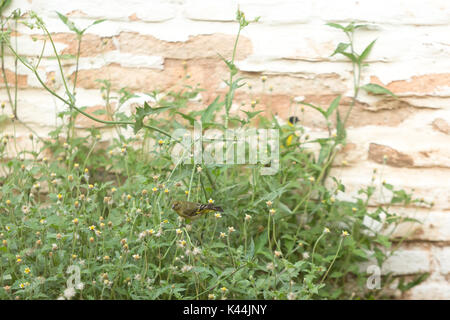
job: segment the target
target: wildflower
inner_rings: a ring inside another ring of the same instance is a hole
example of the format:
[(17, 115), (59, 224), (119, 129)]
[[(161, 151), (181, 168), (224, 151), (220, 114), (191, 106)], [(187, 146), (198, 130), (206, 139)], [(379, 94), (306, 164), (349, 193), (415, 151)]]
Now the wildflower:
[(184, 240), (179, 240), (178, 242), (178, 246), (182, 248), (183, 248), (186, 246), (187, 242)]
[(354, 206), (352, 209), (353, 212), (356, 212), (357, 210), (356, 206), (355, 208)]
[(185, 190), (185, 194), (188, 195), (189, 195), (189, 191), (187, 190)]
[(215, 299), (215, 295), (213, 294), (209, 294), (208, 297), (209, 300), (214, 300)]
[(68, 176), (68, 181), (73, 181), (73, 176), (71, 175)]
[(325, 227), (323, 232), (326, 233), (330, 233), (330, 229), (326, 227)]
[(225, 238), (226, 236), (227, 235), (223, 232), (220, 232), (219, 238), (220, 237), (221, 238)]
[(210, 198), (208, 201), (209, 204), (213, 204), (214, 202), (214, 200)]
[(53, 243), (52, 246), (52, 250), (54, 250), (54, 251), (58, 249), (58, 248), (57, 244)]
[(22, 290), (23, 289), (25, 288), (25, 284), (24, 283), (20, 283), (19, 286)]
[(202, 172), (202, 167), (201, 166), (197, 166), (197, 171), (198, 173)]
[(62, 195), (60, 192), (57, 196), (57, 199), (60, 200), (64, 197)]
[(24, 269), (24, 273), (26, 274), (30, 274), (31, 273), (31, 269), (28, 267)]
[(79, 221), (77, 218), (75, 218), (72, 220), (73, 224), (78, 225)]
[(330, 197), (330, 202), (333, 203), (335, 202), (335, 198), (334, 197)]
[(280, 251), (275, 250), (274, 253), (276, 257), (281, 257), (282, 256), (282, 252)]
[(96, 229), (95, 233), (98, 237), (99, 236), (101, 235), (101, 231), (97, 230)]
[(10, 231), (11, 230), (10, 226), (7, 226), (5, 227), (7, 231)]
[(75, 169), (78, 169), (79, 168), (79, 164), (77, 163), (75, 163), (74, 166)]
[(94, 242), (94, 238), (92, 237), (90, 237), (89, 240), (92, 244)]
[(182, 234), (182, 230), (180, 229), (176, 229), (176, 234), (178, 235)]
[(164, 140), (161, 140), (161, 138), (158, 142), (158, 143), (160, 146), (164, 144)]
[(84, 171), (86, 174), (90, 171), (89, 170), (88, 168), (85, 168)]
[(261, 76), (262, 83), (263, 81), (264, 83), (267, 79), (267, 76)]
[(89, 189), (93, 189), (94, 187), (94, 185), (90, 184), (88, 186)]
[(195, 255), (193, 256), (200, 254), (201, 253), (201, 249), (200, 249), (196, 247), (192, 250), (192, 255)]
[(287, 299), (290, 300), (295, 300), (296, 298), (296, 294), (292, 292), (291, 292), (287, 294)]
[(310, 177), (307, 179), (311, 182), (314, 182), (315, 180), (315, 178), (314, 177)]
[(11, 200), (7, 199), (9, 200), (6, 200), (6, 205), (11, 205)]
[(163, 222), (165, 224), (169, 223), (168, 219), (164, 219)]
[(73, 254), (72, 257), (72, 258), (74, 261), (77, 257), (77, 255)]
[(83, 290), (84, 288), (84, 283), (80, 282), (79, 283), (75, 285), (75, 288), (79, 290)]
[(230, 226), (232, 227), (228, 227), (228, 232), (231, 233), (235, 231), (234, 227)]
[(141, 258), (139, 254), (135, 254), (131, 257), (133, 257), (133, 259), (137, 261), (138, 260)]
[(108, 221), (108, 227), (112, 227), (113, 225), (112, 221)]
[(246, 213), (244, 220), (247, 221), (251, 220), (252, 216), (247, 214)]
[(59, 240), (63, 237), (62, 236), (59, 232), (56, 236), (56, 239)]
[(106, 225), (102, 222), (101, 224), (100, 222), (100, 228), (104, 228), (105, 226)]
[(147, 233), (150, 235), (153, 235), (155, 233), (154, 229), (150, 229), (148, 231), (147, 229)]
[(229, 290), (225, 287), (223, 287), (219, 289), (223, 292), (221, 293), (225, 293)]
[(215, 218), (219, 219), (220, 218), (223, 216), (219, 213), (215, 213)]
[(309, 259), (310, 256), (308, 252), (304, 252), (302, 255), (304, 259)]
[(64, 290), (64, 297), (69, 300), (74, 297), (76, 293), (74, 288), (72, 287), (70, 287)]
[(345, 237), (349, 236), (349, 233), (348, 232), (344, 230), (344, 232), (343, 230), (341, 236)]
[(89, 225), (89, 230), (94, 231), (95, 229), (95, 225), (91, 225), (90, 227)]
[(165, 192), (166, 194), (170, 192), (169, 191), (167, 188), (164, 190), (164, 194)]
[(269, 207), (271, 207), (273, 203), (273, 202), (269, 200), (269, 201), (266, 202), (266, 205)]
[(270, 271), (273, 271), (274, 269), (274, 264), (273, 263), (269, 263), (266, 265), (266, 269)]
[(6, 247), (8, 242), (6, 241), (8, 240), (2, 240), (3, 247), (4, 245)]
[(272, 216), (273, 215), (276, 213), (276, 210), (272, 208), (272, 209), (269, 210), (269, 212)]
[(46, 220), (44, 219), (40, 219), (40, 223), (43, 224), (47, 223), (46, 222)]
[(153, 192), (157, 192), (158, 190), (158, 188), (157, 187), (153, 187), (152, 190)]
[(39, 238), (36, 242), (36, 245), (39, 246), (43, 243), (42, 242)]
[(193, 267), (189, 265), (186, 265), (182, 267), (181, 270), (182, 272), (186, 272), (190, 271)]

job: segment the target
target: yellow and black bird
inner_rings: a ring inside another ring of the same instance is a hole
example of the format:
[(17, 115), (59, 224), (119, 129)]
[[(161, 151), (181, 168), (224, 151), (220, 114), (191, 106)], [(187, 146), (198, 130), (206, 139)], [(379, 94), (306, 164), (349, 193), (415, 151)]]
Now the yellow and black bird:
[[(299, 121), (298, 117), (294, 116), (290, 116), (288, 120), (288, 125), (292, 127), (294, 127), (297, 122)], [(292, 134), (288, 136), (286, 140), (286, 146), (288, 146), (292, 144), (292, 142), (294, 135)]]
[(172, 205), (172, 209), (180, 216), (186, 219), (194, 220), (205, 214), (213, 212), (223, 212), (222, 208), (211, 203), (206, 204), (202, 204), (193, 202), (185, 201), (174, 201)]

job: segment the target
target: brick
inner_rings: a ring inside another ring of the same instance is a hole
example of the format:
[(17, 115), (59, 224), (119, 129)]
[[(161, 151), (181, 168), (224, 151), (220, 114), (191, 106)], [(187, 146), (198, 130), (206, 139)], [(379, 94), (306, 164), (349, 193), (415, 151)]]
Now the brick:
[[(16, 82), (16, 76), (14, 72), (7, 69), (5, 69), (5, 73), (6, 79), (7, 82), (10, 87), (14, 87)], [(17, 76), (17, 84), (18, 88), (23, 88), (27, 86), (28, 82), (28, 76), (19, 74)], [(2, 87), (5, 87), (4, 74), (3, 76), (3, 72), (0, 77), (0, 83)]]
[[(111, 38), (103, 38), (99, 36), (88, 33), (86, 33), (82, 39), (80, 51), (80, 57), (94, 56), (117, 49), (114, 43)], [(78, 48), (78, 42), (75, 34), (71, 33), (59, 33), (51, 35), (55, 43), (62, 43), (66, 45), (65, 48), (61, 50), (60, 54), (76, 55)]]
[(391, 272), (395, 275), (404, 275), (422, 273), (431, 271), (430, 262), (430, 256), (429, 252), (423, 249), (416, 248), (418, 249), (400, 249), (394, 252), (392, 256), (387, 259), (384, 263), (382, 267), (382, 272), (383, 274)]
[(439, 271), (441, 274), (445, 276), (450, 274), (450, 247), (443, 247), (439, 248), (433, 248), (433, 252), (434, 258), (437, 262)]
[(414, 165), (414, 161), (412, 157), (406, 154), (400, 152), (390, 147), (373, 143), (371, 143), (369, 147), (369, 152), (368, 157), (369, 159), (378, 163), (383, 164), (384, 162), (388, 165), (396, 167), (410, 167)]
[(388, 84), (384, 84), (376, 77), (371, 77), (371, 82), (378, 84), (385, 87), (391, 91), (396, 94), (418, 94), (422, 95), (429, 94), (434, 94), (439, 91), (443, 89), (448, 88), (450, 81), (450, 73), (440, 73), (438, 74), (430, 74), (417, 76), (413, 76), (408, 80), (401, 80), (393, 81)]
[(420, 222), (404, 222), (397, 226), (396, 230), (388, 230), (388, 235), (393, 231), (392, 236), (394, 238), (400, 238), (407, 237), (408, 240), (427, 241), (432, 241), (436, 242), (443, 241), (450, 241), (450, 228), (447, 227), (450, 225), (450, 213), (447, 211), (430, 209), (410, 208), (394, 208), (389, 211), (403, 217), (413, 218)]
[[(218, 53), (228, 59), (231, 58), (235, 40), (235, 35), (218, 34), (208, 35), (199, 35), (190, 37), (187, 41), (183, 41), (171, 42), (158, 39), (150, 35), (145, 35), (136, 33), (122, 32), (117, 38), (119, 47), (121, 52), (137, 54), (141, 54), (158, 56), (162, 56), (169, 59), (180, 59), (184, 60), (206, 58), (213, 58), (218, 59)], [(237, 60), (244, 59), (252, 53), (252, 44), (250, 40), (243, 35), (239, 40), (236, 57)]]
[[(354, 201), (354, 197), (359, 198), (358, 190), (372, 184), (376, 190), (369, 204), (373, 205), (388, 204), (392, 197), (392, 193), (381, 186), (383, 180), (394, 186), (396, 190), (403, 189), (407, 192), (412, 194), (415, 199), (425, 198), (424, 200), (435, 203), (434, 210), (446, 210), (450, 209), (450, 187), (446, 181), (450, 181), (450, 170), (443, 168), (398, 168), (365, 162), (366, 161), (360, 161), (351, 166), (336, 167), (331, 170), (330, 175), (342, 180), (342, 182), (346, 187), (346, 193), (339, 192), (337, 197), (350, 201)], [(371, 183), (374, 167), (378, 172), (375, 176), (375, 181)], [(328, 180), (327, 185), (332, 186), (335, 182)]]
[(398, 1), (394, 2), (387, 0), (381, 0), (376, 2), (352, 0), (345, 0), (337, 2), (330, 2), (326, 0), (314, 1), (313, 13), (328, 21), (351, 21), (358, 17), (358, 22), (368, 22), (382, 24), (390, 24), (433, 25), (446, 24), (450, 18), (450, 6), (448, 2), (444, 0), (436, 0), (425, 2), (420, 0)]
[(404, 299), (420, 300), (446, 300), (450, 299), (450, 284), (444, 279), (440, 281), (427, 281), (413, 288), (405, 294)]
[(450, 124), (445, 120), (441, 118), (436, 118), (432, 123), (432, 125), (434, 129), (439, 131), (448, 135), (450, 134)]

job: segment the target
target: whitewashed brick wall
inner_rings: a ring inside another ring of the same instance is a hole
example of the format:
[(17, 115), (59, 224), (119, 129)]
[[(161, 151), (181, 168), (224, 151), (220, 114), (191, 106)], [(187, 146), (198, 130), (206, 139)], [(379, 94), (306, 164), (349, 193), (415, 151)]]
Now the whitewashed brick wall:
[[(378, 39), (369, 59), (370, 66), (364, 69), (362, 83), (375, 82), (387, 87), (399, 96), (399, 100), (385, 99), (362, 93), (349, 122), (348, 136), (349, 144), (339, 156), (332, 174), (341, 178), (347, 186), (348, 196), (354, 196), (359, 187), (370, 183), (373, 169), (378, 168), (376, 183), (385, 180), (395, 186), (413, 190), (416, 196), (435, 203), (432, 209), (418, 207), (398, 208), (398, 213), (415, 217), (423, 221), (423, 225), (405, 226), (399, 233), (412, 232), (409, 242), (386, 264), (385, 269), (401, 275), (430, 272), (432, 277), (408, 293), (404, 298), (450, 299), (450, 88), (450, 0), (316, 0), (312, 1), (300, 0), (85, 0), (69, 1), (47, 0), (14, 0), (7, 13), (14, 9), (33, 10), (43, 17), (56, 42), (59, 53), (75, 54), (74, 36), (58, 18), (55, 11), (68, 15), (77, 25), (86, 26), (98, 18), (108, 20), (89, 29), (83, 43), (78, 81), (77, 99), (80, 105), (98, 108), (103, 102), (95, 79), (110, 79), (115, 90), (126, 86), (138, 93), (167, 88), (178, 80), (183, 71), (183, 61), (187, 61), (192, 84), (198, 83), (208, 90), (201, 95), (205, 104), (225, 89), (221, 81), (227, 72), (217, 55), (230, 56), (237, 26), (234, 20), (238, 3), (249, 19), (261, 15), (260, 21), (243, 30), (237, 58), (240, 71), (253, 85), (251, 95), (260, 99), (262, 105), (282, 118), (299, 113), (297, 106), (291, 106), (291, 99), (303, 99), (307, 102), (327, 105), (339, 94), (350, 97), (352, 92), (351, 65), (341, 57), (329, 57), (337, 44), (345, 39), (342, 33), (324, 25), (328, 22), (346, 23), (354, 21), (370, 25), (356, 34), (356, 49), (360, 51), (374, 39)], [(66, 108), (41, 89), (39, 83), (28, 70), (19, 66), (19, 119), (43, 136), (56, 124), (55, 113)], [(17, 34), (18, 50), (23, 55), (38, 56), (43, 42), (30, 39), (37, 32), (20, 26)], [(314, 110), (306, 110), (302, 122), (314, 136), (324, 134), (324, 123)], [(40, 72), (48, 81), (57, 70), (50, 46), (46, 47)], [(245, 87), (237, 97), (236, 110), (241, 102), (248, 103), (250, 91)], [(74, 71), (74, 60), (65, 60), (64, 66), (68, 78)], [(273, 92), (269, 95), (259, 79), (262, 74), (268, 76), (267, 86), (273, 86)], [(26, 140), (29, 130), (19, 124), (17, 134)], [(379, 163), (381, 154), (387, 154), (390, 160), (386, 166)], [(13, 58), (9, 55), (6, 60), (7, 70), (13, 71)], [(379, 194), (374, 204), (386, 202), (386, 194)], [(62, 93), (60, 76), (56, 73), (56, 89)], [(94, 125), (86, 120), (78, 122), (79, 127)], [(0, 92), (0, 101), (8, 100), (3, 88)], [(345, 98), (343, 108), (348, 108), (350, 98)], [(7, 125), (4, 130), (11, 131), (12, 127)], [(340, 165), (344, 159), (349, 165)]]

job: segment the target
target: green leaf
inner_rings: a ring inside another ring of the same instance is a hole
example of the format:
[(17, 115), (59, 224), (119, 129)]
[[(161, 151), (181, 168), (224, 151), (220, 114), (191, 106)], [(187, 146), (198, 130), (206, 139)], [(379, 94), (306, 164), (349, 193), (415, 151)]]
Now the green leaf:
[(106, 110), (102, 109), (98, 109), (100, 110), (94, 110), (96, 111), (92, 112), (94, 115), (102, 115), (106, 114)]
[(374, 94), (385, 94), (390, 95), (394, 97), (398, 97), (396, 95), (389, 90), (377, 84), (371, 83), (370, 83), (361, 87), (361, 89)]
[(68, 17), (56, 11), (56, 12), (60, 19), (70, 30), (75, 32), (75, 33), (79, 34), (83, 33), (78, 29), (76, 28), (75, 24), (68, 19)]
[(351, 45), (347, 43), (339, 43), (335, 50), (331, 56), (333, 56), (337, 54), (338, 53), (346, 52), (344, 51)]
[(328, 23), (325, 25), (327, 25), (334, 28), (344, 30), (345, 32), (346, 28), (345, 27), (339, 24), (335, 23)]
[(219, 102), (219, 97), (221, 96), (217, 96), (215, 100), (204, 110), (202, 115), (201, 118), (202, 123), (206, 123), (213, 122), (215, 113), (224, 103), (223, 102)]
[(366, 47), (359, 57), (358, 61), (361, 63), (365, 60), (371, 51), (372, 48), (376, 41), (377, 40), (374, 40)]
[(311, 104), (303, 102), (300, 103), (307, 106), (308, 106), (318, 111), (326, 118), (327, 118), (327, 114), (326, 111), (321, 108)]
[(328, 118), (338, 106), (341, 98), (341, 95), (340, 95), (334, 99), (330, 105), (326, 112), (326, 117), (328, 120)]

